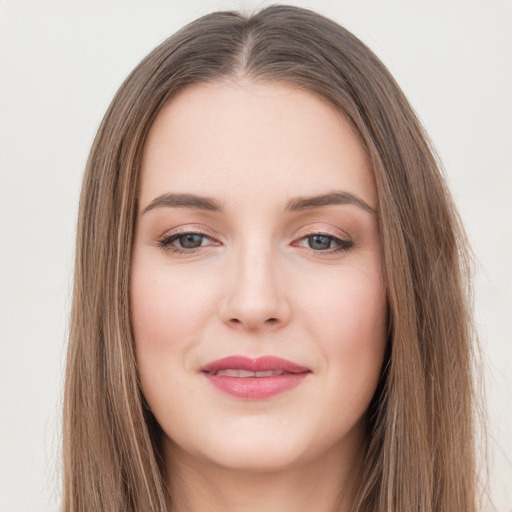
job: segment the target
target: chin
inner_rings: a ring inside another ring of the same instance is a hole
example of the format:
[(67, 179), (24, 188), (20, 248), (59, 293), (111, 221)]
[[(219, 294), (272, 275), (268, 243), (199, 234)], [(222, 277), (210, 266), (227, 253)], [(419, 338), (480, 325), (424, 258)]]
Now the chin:
[(288, 446), (284, 446), (277, 442), (259, 444), (254, 441), (251, 445), (242, 443), (234, 445), (226, 446), (221, 450), (212, 450), (203, 455), (209, 458), (210, 462), (220, 467), (230, 470), (253, 472), (271, 472), (285, 470), (295, 465), (300, 463), (304, 455), (303, 450), (298, 449)]
[(176, 455), (187, 454), (198, 461), (229, 470), (260, 472), (280, 471), (300, 463), (306, 458), (309, 451), (307, 448), (310, 443), (298, 436), (282, 431), (275, 427), (271, 429), (254, 426), (250, 428), (237, 427), (237, 433), (230, 429), (225, 429), (217, 432), (210, 430), (207, 436), (202, 438), (199, 442), (191, 444), (191, 438), (185, 439), (181, 445), (179, 440), (171, 441), (167, 438), (167, 449), (170, 460), (174, 459)]

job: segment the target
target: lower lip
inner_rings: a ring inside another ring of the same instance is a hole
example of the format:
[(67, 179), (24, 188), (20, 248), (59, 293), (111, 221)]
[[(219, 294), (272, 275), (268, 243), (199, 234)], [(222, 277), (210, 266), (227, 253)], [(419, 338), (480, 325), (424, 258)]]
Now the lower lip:
[(226, 393), (236, 397), (251, 400), (256, 400), (270, 397), (291, 389), (299, 385), (310, 372), (293, 373), (269, 377), (248, 377), (244, 378), (238, 377), (232, 377), (224, 375), (217, 375), (210, 373), (204, 373), (208, 380), (218, 389)]

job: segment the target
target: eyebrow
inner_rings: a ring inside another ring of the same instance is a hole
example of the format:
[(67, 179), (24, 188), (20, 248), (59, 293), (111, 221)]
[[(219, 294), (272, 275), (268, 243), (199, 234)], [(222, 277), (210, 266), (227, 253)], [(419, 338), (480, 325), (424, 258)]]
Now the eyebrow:
[(287, 204), (284, 211), (296, 212), (333, 205), (344, 205), (348, 204), (356, 206), (373, 215), (376, 215), (376, 209), (367, 204), (364, 200), (350, 193), (342, 191), (344, 192), (334, 192), (321, 195), (304, 197), (299, 197), (291, 199)]
[[(348, 192), (334, 192), (320, 195), (294, 198), (288, 201), (283, 211), (296, 212), (334, 205), (344, 205), (348, 204), (356, 206), (373, 215), (376, 215), (376, 210), (369, 205), (362, 199)], [(142, 212), (142, 215), (149, 211), (160, 207), (183, 208), (189, 208), (203, 210), (213, 212), (222, 212), (223, 208), (220, 202), (213, 198), (209, 197), (192, 194), (176, 193), (166, 193), (155, 198)]]
[(182, 194), (166, 193), (157, 197), (143, 210), (142, 214), (159, 207), (166, 207), (189, 208), (217, 212), (221, 212), (222, 208), (221, 204), (216, 199), (192, 194)]

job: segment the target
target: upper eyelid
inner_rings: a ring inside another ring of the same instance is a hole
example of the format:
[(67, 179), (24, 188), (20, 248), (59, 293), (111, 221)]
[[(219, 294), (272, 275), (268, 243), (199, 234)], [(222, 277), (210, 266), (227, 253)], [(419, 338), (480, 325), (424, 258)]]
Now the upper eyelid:
[(339, 239), (344, 240), (352, 238), (348, 233), (338, 229), (331, 229), (319, 227), (318, 228), (314, 228), (299, 230), (299, 234), (297, 235), (296, 239), (301, 239), (309, 236), (320, 235), (328, 236)]
[(216, 236), (207, 230), (199, 227), (189, 226), (179, 227), (171, 229), (168, 229), (161, 233), (157, 238), (159, 240), (164, 240), (170, 238), (174, 236), (183, 236), (189, 234), (197, 234), (212, 239), (216, 239)]
[[(191, 228), (193, 229), (175, 230), (168, 230), (156, 238), (161, 239), (169, 238), (175, 236), (183, 236), (189, 234), (197, 234), (208, 238), (215, 239), (215, 235), (213, 235), (205, 230)], [(296, 239), (303, 238), (308, 236), (319, 235), (323, 235), (330, 236), (336, 238), (343, 238), (344, 235), (348, 237), (348, 234), (345, 233), (341, 235), (330, 230), (324, 229), (313, 229), (309, 230), (305, 230), (298, 235), (297, 234)]]
[[(177, 237), (189, 234), (195, 234), (203, 236), (217, 242), (221, 241), (222, 236), (214, 230), (206, 228), (200, 225), (186, 224), (187, 225), (178, 226), (174, 228), (166, 230), (156, 237), (160, 241), (176, 236)], [(346, 241), (352, 239), (352, 236), (348, 233), (336, 227), (327, 227), (324, 225), (319, 226), (305, 226), (296, 230), (293, 236), (292, 243), (302, 238), (315, 235), (324, 235)]]
[(313, 232), (309, 233), (306, 233), (294, 239), (297, 241), (316, 236), (323, 236), (325, 237), (343, 241), (347, 241), (347, 238), (342, 237), (338, 235), (333, 234), (329, 232)]

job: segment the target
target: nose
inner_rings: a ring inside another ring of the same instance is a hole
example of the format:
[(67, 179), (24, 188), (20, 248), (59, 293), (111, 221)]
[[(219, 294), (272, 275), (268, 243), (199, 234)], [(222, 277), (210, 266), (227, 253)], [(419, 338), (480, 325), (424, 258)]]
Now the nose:
[(220, 308), (220, 313), (222, 321), (231, 327), (240, 330), (252, 331), (267, 330), (276, 330), (285, 326), (290, 320), (291, 310), (284, 284), (282, 274), (279, 270), (277, 263), (270, 251), (254, 251), (246, 250), (236, 257), (233, 265), (228, 272), (229, 276), (225, 283), (227, 292)]

